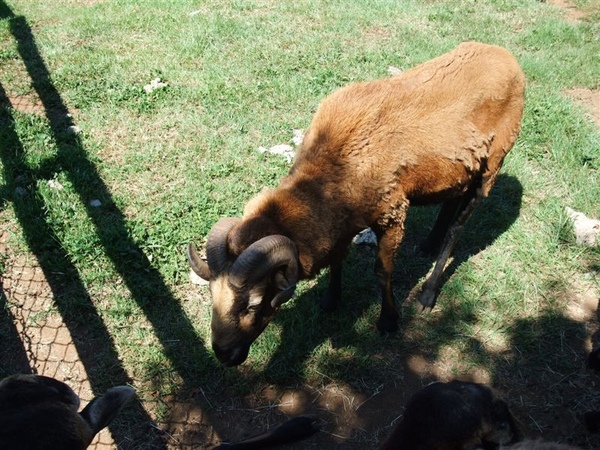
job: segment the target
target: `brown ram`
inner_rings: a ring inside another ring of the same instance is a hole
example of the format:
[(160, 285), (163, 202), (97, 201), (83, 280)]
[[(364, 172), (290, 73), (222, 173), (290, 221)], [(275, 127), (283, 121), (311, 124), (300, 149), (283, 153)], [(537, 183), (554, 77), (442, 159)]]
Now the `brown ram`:
[(49, 377), (34, 375), (14, 375), (0, 381), (0, 450), (85, 450), (96, 434), (110, 423), (135, 394), (134, 388), (126, 386), (120, 386), (109, 389), (103, 396), (96, 397), (78, 414), (79, 398), (71, 388), (64, 383)]
[(405, 219), (409, 205), (443, 204), (426, 243), (429, 250), (441, 248), (432, 273), (424, 284), (419, 302), (426, 308), (433, 308), (443, 270), (464, 223), (476, 205), (487, 195), (497, 176), (505, 156), (518, 136), (523, 108), (525, 79), (517, 61), (505, 48), (471, 42), (459, 45), (455, 50), (391, 78), (352, 84), (333, 93), (321, 103), (307, 131), (289, 175), (282, 180), (278, 188), (261, 193), (247, 204), (242, 219), (226, 218), (218, 222), (209, 233), (206, 246), (207, 262), (200, 259), (193, 246), (187, 246), (190, 265), (199, 276), (209, 281), (213, 299), (212, 342), (216, 357), (227, 366), (241, 364), (246, 358), (251, 344), (263, 330), (281, 304), (291, 298), (298, 280), (315, 277), (324, 267), (330, 267), (330, 283), (322, 303), (324, 310), (336, 309), (342, 294), (342, 263), (353, 235), (370, 226), (379, 238), (376, 269), (382, 297), (381, 313), (377, 325), (381, 332), (395, 332), (399, 316), (394, 301), (391, 281), (395, 254), (403, 238)]

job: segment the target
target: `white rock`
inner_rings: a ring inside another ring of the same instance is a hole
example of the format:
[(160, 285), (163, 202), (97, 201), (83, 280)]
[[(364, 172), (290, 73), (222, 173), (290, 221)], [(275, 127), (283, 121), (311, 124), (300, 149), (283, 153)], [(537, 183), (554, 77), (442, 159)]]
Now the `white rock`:
[(156, 89), (163, 88), (167, 86), (167, 83), (166, 83), (160, 80), (162, 79), (158, 77), (154, 79), (150, 82), (150, 83), (144, 86), (144, 90), (146, 93), (150, 93)]
[(190, 269), (189, 276), (190, 281), (192, 284), (199, 285), (207, 285), (210, 283), (196, 274), (194, 271)]
[(353, 239), (353, 244), (358, 245), (370, 245), (377, 246), (377, 238), (374, 232), (369, 228), (367, 228), (356, 235)]
[(577, 244), (581, 245), (592, 246), (600, 244), (600, 238), (598, 237), (600, 234), (600, 220), (596, 219), (588, 218), (584, 213), (576, 211), (568, 207), (567, 206), (566, 211), (568, 216), (572, 222)]
[(81, 128), (77, 126), (73, 125), (72, 125), (68, 127), (66, 131), (70, 134), (78, 134), (81, 132)]
[(53, 180), (48, 180), (48, 182), (47, 183), (50, 188), (58, 190), (63, 190), (63, 186), (57, 180), (51, 179)]
[(293, 132), (292, 142), (297, 148), (303, 142), (304, 136), (304, 130), (300, 129), (294, 129)]
[(404, 70), (395, 67), (393, 66), (389, 66), (388, 68), (388, 72), (390, 76), (394, 76), (399, 75), (404, 72), (402, 71)]
[(295, 155), (295, 150), (291, 145), (285, 144), (278, 144), (268, 149), (262, 146), (258, 148), (258, 151), (262, 153), (268, 152), (269, 153), (279, 155), (285, 157), (288, 163), (291, 163)]
[(97, 199), (94, 199), (90, 201), (89, 204), (91, 207), (100, 207), (102, 205), (101, 201)]

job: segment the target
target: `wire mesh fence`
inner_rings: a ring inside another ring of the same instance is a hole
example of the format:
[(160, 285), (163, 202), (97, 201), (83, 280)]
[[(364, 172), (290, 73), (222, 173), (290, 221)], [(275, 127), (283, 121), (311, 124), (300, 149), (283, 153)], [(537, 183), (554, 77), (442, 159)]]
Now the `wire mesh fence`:
[[(53, 304), (53, 294), (41, 268), (35, 264), (34, 260), (26, 255), (15, 257), (8, 256), (4, 264), (4, 271), (0, 276), (1, 285), (6, 301), (8, 312), (12, 319), (15, 331), (22, 344), (22, 350), (32, 372), (36, 374), (55, 378), (68, 384), (80, 397), (82, 406), (88, 403), (94, 396), (85, 368), (79, 358), (75, 344), (67, 326)], [(98, 450), (117, 449), (110, 433), (105, 429), (96, 436), (89, 448)], [(6, 349), (6, 351), (13, 353), (21, 349)], [(3, 357), (4, 371), (9, 370)], [(6, 246), (0, 250), (6, 252)], [(21, 367), (16, 369), (25, 370)]]

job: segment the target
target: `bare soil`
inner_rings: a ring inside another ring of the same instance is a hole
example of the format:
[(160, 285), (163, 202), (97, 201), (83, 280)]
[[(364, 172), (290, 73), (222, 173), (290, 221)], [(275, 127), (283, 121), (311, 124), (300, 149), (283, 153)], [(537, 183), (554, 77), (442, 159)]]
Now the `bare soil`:
[(568, 90), (565, 94), (581, 105), (586, 109), (588, 117), (600, 128), (600, 89), (573, 88)]
[(563, 0), (547, 0), (547, 3), (553, 5), (562, 10), (564, 17), (567, 22), (575, 24), (580, 22), (586, 15), (586, 13), (577, 9), (577, 8), (567, 1)]

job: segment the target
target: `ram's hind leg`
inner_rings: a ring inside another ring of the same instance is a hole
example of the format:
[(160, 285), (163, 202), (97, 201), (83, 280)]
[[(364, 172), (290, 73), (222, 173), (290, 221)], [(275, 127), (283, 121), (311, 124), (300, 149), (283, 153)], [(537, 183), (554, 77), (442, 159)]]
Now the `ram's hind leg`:
[[(435, 263), (433, 271), (424, 284), (419, 300), (424, 309), (432, 309), (435, 305), (442, 274), (454, 247), (467, 220), (477, 205), (480, 203), (484, 196), (482, 189), (479, 187), (470, 190), (455, 203), (456, 206), (454, 223), (447, 229), (441, 249)], [(438, 226), (437, 221), (434, 229)]]
[(427, 238), (420, 246), (419, 250), (423, 253), (429, 255), (433, 255), (439, 252), (450, 227), (455, 220), (457, 215), (461, 213), (472, 196), (468, 195), (449, 200), (442, 204), (433, 227), (429, 233)]

